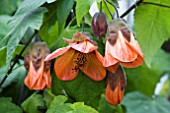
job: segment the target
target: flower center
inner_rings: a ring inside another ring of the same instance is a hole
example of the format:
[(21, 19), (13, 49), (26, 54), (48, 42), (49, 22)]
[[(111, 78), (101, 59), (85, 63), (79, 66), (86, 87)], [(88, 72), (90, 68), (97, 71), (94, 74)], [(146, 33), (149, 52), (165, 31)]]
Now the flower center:
[(86, 60), (87, 62), (85, 55), (85, 54), (78, 52), (74, 59), (75, 67), (72, 69), (78, 71), (78, 70), (80, 67), (84, 67)]

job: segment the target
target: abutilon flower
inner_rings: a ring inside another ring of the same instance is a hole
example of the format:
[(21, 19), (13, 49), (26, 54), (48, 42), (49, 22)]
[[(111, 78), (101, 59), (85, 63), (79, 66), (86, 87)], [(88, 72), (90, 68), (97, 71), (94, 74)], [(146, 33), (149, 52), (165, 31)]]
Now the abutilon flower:
[(105, 92), (106, 100), (112, 105), (116, 105), (120, 104), (124, 96), (124, 90), (126, 86), (126, 76), (124, 71), (121, 66), (119, 66), (116, 71), (115, 73), (109, 72), (107, 74), (107, 78), (108, 76), (107, 80), (106, 93)]
[(106, 15), (102, 12), (99, 12), (95, 13), (95, 14), (92, 19), (92, 29), (95, 35), (99, 38), (105, 33), (106, 33), (107, 29), (107, 19)]
[(24, 64), (26, 68), (28, 71), (28, 73), (24, 81), (25, 85), (31, 90), (42, 90), (47, 86), (49, 88), (51, 87), (51, 83), (50, 70), (50, 61), (44, 61), (45, 57), (49, 54), (50, 54), (50, 52), (46, 44), (47, 43), (41, 42), (35, 42), (37, 43), (32, 43), (29, 47), (24, 58)]
[(79, 70), (80, 70), (93, 80), (98, 81), (99, 81), (105, 78), (106, 74), (106, 71), (102, 64), (103, 62), (103, 58), (98, 51), (97, 52), (98, 46), (89, 38), (91, 38), (89, 34), (82, 33), (78, 32), (76, 32), (73, 37), (72, 40), (66, 39), (65, 40), (66, 43), (69, 44), (67, 47), (60, 48), (55, 51), (47, 56), (44, 61), (48, 61), (59, 56), (61, 56), (56, 60), (54, 68), (57, 76), (60, 80), (73, 80), (77, 75)]
[(106, 36), (105, 55), (103, 65), (106, 67), (111, 67), (115, 65), (118, 66), (119, 63), (125, 67), (128, 68), (133, 68), (139, 66), (143, 63), (144, 57), (144, 56), (137, 41), (134, 36), (134, 35), (124, 22), (120, 19), (115, 19), (117, 20), (111, 20), (108, 27), (106, 35)]

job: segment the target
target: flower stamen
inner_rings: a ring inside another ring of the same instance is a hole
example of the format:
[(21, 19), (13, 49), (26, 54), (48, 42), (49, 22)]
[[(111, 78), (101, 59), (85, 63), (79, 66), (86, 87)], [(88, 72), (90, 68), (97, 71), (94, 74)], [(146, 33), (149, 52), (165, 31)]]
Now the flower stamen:
[(85, 54), (78, 52), (77, 51), (78, 56), (77, 54), (74, 59), (75, 67), (71, 70), (75, 70), (78, 71), (80, 67), (84, 67), (85, 64), (87, 60)]

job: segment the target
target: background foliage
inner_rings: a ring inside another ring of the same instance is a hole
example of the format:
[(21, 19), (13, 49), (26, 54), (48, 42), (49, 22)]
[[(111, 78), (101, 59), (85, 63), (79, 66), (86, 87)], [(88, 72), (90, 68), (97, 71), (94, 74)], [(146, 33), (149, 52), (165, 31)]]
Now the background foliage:
[[(51, 113), (145, 113), (169, 113), (170, 109), (170, 76), (166, 81), (159, 94), (155, 94), (155, 89), (160, 80), (160, 78), (166, 75), (169, 76), (170, 72), (170, 41), (168, 40), (170, 35), (170, 0), (144, 0), (140, 5), (135, 8), (134, 19), (134, 30), (137, 39), (145, 56), (145, 63), (137, 68), (131, 69), (125, 69), (127, 76), (127, 85), (123, 102), (117, 106), (112, 106), (106, 102), (104, 93), (106, 85), (105, 80), (98, 82), (93, 81), (86, 76), (80, 71), (77, 78), (74, 80), (65, 82), (58, 80), (52, 66), (52, 88), (41, 91), (29, 91), (24, 85), (23, 81), (27, 73), (25, 68), (23, 65), (23, 59), (24, 53), (19, 55), (28, 42), (32, 38), (31, 42), (40, 41), (40, 40), (46, 42), (51, 51), (67, 45), (62, 41), (63, 37), (67, 38), (71, 38), (76, 31), (81, 31), (81, 26), (82, 18), (85, 17), (85, 31), (90, 32), (98, 44), (100, 53), (104, 54), (104, 45), (101, 39), (99, 40), (93, 35), (91, 27), (91, 21), (92, 17), (89, 13), (89, 9), (93, 2), (97, 2), (98, 3), (105, 0), (25, 0), (0, 0), (0, 59), (1, 57), (0, 66), (0, 78), (1, 84), (4, 77), (7, 78), (0, 88), (0, 111), (4, 113), (12, 112), (13, 113), (21, 113), (19, 112), (34, 113), (44, 112)], [(104, 11), (110, 21), (111, 17), (104, 3), (102, 6)], [(11, 71), (6, 75), (7, 72), (18, 56), (19, 56), (19, 59)], [(107, 0), (111, 3), (118, 5), (117, 0)], [(109, 9), (114, 12), (113, 6), (107, 2)]]

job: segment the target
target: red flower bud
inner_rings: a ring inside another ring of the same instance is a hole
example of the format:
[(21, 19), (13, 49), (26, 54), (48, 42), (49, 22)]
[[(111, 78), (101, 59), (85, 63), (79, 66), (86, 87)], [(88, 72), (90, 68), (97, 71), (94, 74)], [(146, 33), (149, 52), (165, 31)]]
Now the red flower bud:
[(107, 19), (106, 15), (102, 12), (98, 12), (94, 14), (96, 15), (93, 16), (92, 23), (92, 29), (95, 35), (99, 38), (105, 33), (106, 33), (107, 29)]

